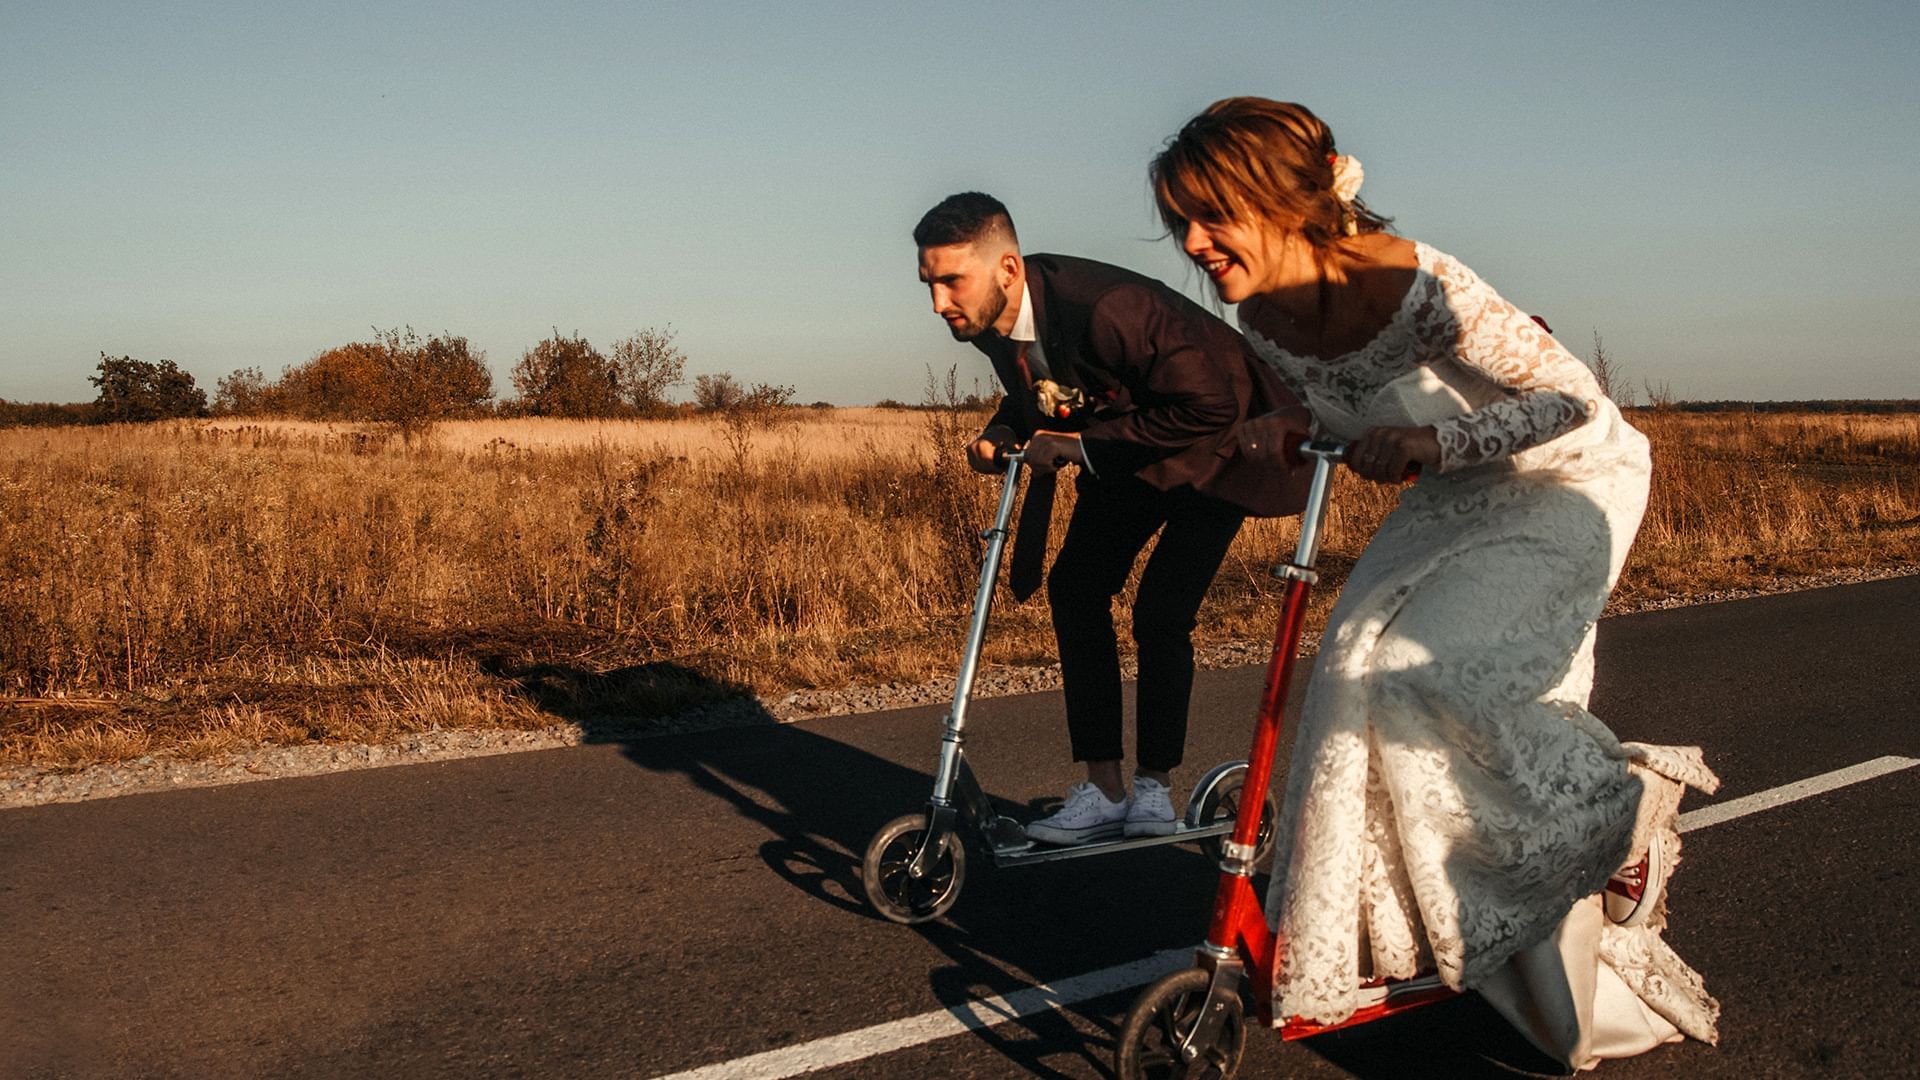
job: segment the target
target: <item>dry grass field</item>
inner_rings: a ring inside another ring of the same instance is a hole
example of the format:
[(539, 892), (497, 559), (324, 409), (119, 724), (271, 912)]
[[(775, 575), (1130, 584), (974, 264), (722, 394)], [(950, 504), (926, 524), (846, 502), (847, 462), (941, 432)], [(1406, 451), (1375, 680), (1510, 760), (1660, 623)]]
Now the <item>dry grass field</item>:
[[(69, 766), (162, 753), (202, 757), (256, 742), (376, 741), (445, 726), (537, 727), (580, 713), (647, 719), (735, 694), (918, 679), (952, 670), (995, 482), (966, 473), (953, 449), (980, 419), (946, 412), (799, 410), (772, 427), (694, 420), (611, 422), (524, 420), (449, 423), (415, 443), (335, 424), (213, 421), (113, 427), (0, 430), (0, 763)], [(1635, 413), (1656, 448), (1654, 500), (1616, 602), (1628, 604), (1758, 585), (1838, 567), (1882, 567), (1920, 562), (1920, 417), (1909, 415), (1690, 413)], [(1291, 522), (1253, 522), (1242, 534), (1203, 611), (1202, 643), (1264, 640), (1277, 603), (1266, 569), (1291, 542)], [(1342, 475), (1326, 551), (1334, 577), (1360, 550), (1395, 496)], [(1048, 663), (1053, 647), (1042, 601), (999, 607), (988, 663)]]

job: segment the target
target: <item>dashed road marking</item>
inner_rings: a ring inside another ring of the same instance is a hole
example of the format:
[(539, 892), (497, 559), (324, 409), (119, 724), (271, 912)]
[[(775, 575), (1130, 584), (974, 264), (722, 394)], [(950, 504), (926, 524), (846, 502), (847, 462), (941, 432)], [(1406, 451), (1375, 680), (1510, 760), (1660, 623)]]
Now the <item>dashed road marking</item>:
[[(943, 1009), (816, 1040), (676, 1073), (659, 1080), (776, 1080), (849, 1063), (1008, 1022), (1145, 984), (1191, 963), (1192, 948), (1166, 950), (1144, 959), (987, 999), (960, 1003)], [(1886, 756), (1683, 814), (1677, 823), (1682, 833), (1706, 828), (1920, 765), (1920, 758)]]

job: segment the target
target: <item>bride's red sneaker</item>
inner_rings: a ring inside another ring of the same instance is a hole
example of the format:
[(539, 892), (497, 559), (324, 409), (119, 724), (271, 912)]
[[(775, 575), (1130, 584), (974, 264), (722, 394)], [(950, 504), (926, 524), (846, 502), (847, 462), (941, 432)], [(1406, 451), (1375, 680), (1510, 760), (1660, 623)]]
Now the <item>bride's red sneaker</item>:
[(1651, 914), (1665, 883), (1667, 868), (1662, 836), (1657, 831), (1651, 839), (1646, 855), (1636, 863), (1622, 868), (1609, 879), (1603, 890), (1603, 901), (1607, 917), (1618, 926), (1633, 927), (1642, 925)]

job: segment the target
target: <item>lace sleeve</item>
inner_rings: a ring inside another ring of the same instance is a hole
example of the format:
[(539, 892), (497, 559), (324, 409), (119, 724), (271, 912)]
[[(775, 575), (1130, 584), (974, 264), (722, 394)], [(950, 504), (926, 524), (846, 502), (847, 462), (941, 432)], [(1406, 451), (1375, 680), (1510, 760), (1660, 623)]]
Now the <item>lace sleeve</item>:
[(1551, 440), (1585, 423), (1599, 412), (1601, 390), (1590, 369), (1460, 262), (1444, 256), (1436, 259), (1434, 271), (1440, 287), (1418, 319), (1424, 346), (1432, 351), (1432, 360), (1450, 359), (1506, 389), (1506, 397), (1434, 426), (1441, 448), (1440, 472), (1495, 460)]

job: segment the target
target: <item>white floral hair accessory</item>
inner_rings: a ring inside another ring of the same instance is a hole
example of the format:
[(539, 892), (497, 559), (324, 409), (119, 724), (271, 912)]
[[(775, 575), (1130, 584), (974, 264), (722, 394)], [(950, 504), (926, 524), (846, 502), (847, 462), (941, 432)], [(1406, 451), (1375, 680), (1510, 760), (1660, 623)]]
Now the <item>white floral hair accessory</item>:
[(1342, 208), (1344, 233), (1349, 236), (1357, 234), (1357, 223), (1351, 207), (1364, 180), (1364, 170), (1359, 160), (1350, 155), (1336, 155), (1328, 156), (1332, 174), (1332, 191)]

